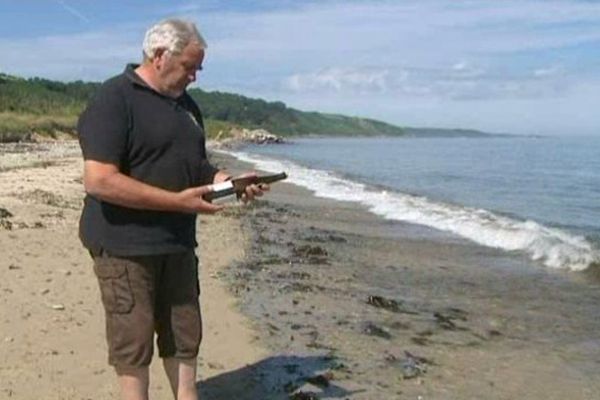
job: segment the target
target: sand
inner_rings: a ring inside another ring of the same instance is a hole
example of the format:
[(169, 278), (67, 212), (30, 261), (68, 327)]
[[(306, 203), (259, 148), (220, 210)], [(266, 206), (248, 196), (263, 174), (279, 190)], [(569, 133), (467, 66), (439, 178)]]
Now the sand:
[[(118, 393), (112, 369), (107, 365), (104, 332), (104, 317), (90, 257), (80, 244), (77, 234), (77, 225), (84, 192), (81, 182), (82, 163), (80, 158), (49, 155), (44, 150), (42, 154), (21, 154), (17, 168), (6, 168), (0, 175), (0, 207), (10, 212), (13, 216), (3, 218), (4, 224), (0, 229), (0, 376), (0, 399), (116, 399)], [(234, 299), (216, 275), (221, 268), (243, 258), (247, 241), (235, 220), (225, 216), (202, 218), (199, 235), (209, 231), (211, 240), (203, 240), (198, 252), (201, 256), (202, 305), (205, 325), (199, 377), (206, 379), (256, 362), (266, 353), (256, 341), (247, 318), (236, 311)], [(152, 398), (171, 398), (170, 390), (161, 370), (159, 359), (154, 359), (152, 369)], [(35, 167), (42, 159), (44, 167)]]
[[(248, 207), (233, 206), (216, 216), (200, 216), (198, 227), (202, 301), (205, 329), (199, 364), (198, 386), (202, 399), (267, 399), (312, 398), (369, 399), (600, 399), (599, 285), (581, 275), (549, 271), (521, 256), (478, 246), (459, 238), (412, 225), (383, 221), (353, 204), (317, 199), (305, 190), (282, 182), (264, 199)], [(80, 159), (72, 142), (57, 146), (66, 151), (35, 149), (8, 157), (0, 151), (0, 207), (11, 214), (0, 215), (0, 372), (0, 399), (117, 399), (117, 390), (112, 370), (106, 364), (103, 314), (89, 256), (77, 240), (77, 224), (83, 197)], [(158, 360), (153, 360), (151, 389), (154, 399), (172, 398)], [(248, 166), (216, 155), (213, 161), (238, 172)]]

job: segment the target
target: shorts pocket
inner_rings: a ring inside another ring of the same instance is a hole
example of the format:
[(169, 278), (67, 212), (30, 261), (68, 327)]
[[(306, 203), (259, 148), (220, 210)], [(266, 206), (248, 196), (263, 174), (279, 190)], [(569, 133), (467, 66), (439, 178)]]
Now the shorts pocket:
[(132, 309), (134, 305), (134, 300), (126, 267), (123, 260), (99, 257), (95, 259), (94, 267), (94, 271), (98, 279), (103, 304), (107, 313), (129, 313)]

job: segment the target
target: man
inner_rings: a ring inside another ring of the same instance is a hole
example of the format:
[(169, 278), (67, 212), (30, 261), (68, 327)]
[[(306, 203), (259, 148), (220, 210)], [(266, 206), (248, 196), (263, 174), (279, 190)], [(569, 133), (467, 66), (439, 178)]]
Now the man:
[[(109, 363), (115, 367), (124, 400), (148, 400), (149, 373), (148, 368), (152, 358), (154, 334), (157, 334), (157, 346), (175, 397), (180, 400), (198, 400), (195, 384), (196, 363), (202, 328), (200, 316), (197, 259), (194, 254), (196, 213), (217, 213), (222, 207), (203, 200), (203, 195), (211, 191), (212, 184), (231, 179), (225, 171), (218, 170), (207, 161), (202, 117), (197, 106), (185, 90), (202, 68), (206, 43), (193, 23), (173, 19), (160, 22), (147, 31), (143, 44), (144, 60), (140, 66), (128, 65), (125, 72), (105, 82), (81, 116), (78, 125), (79, 137), (84, 159), (84, 185), (87, 194), (80, 223), (80, 238), (94, 258), (94, 270), (98, 279), (105, 313)], [(269, 188), (250, 185), (243, 199), (250, 200)]]

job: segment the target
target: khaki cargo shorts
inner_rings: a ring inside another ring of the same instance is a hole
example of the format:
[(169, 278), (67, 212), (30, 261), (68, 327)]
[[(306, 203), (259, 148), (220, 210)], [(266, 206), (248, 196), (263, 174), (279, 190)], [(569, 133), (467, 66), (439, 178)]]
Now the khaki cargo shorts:
[(193, 250), (183, 253), (161, 255), (126, 257), (115, 257), (104, 254), (94, 257), (94, 270), (98, 279), (106, 321), (106, 334), (109, 355), (108, 360), (110, 365), (121, 367), (138, 367), (150, 365), (153, 354), (153, 344), (155, 332), (160, 357), (167, 358), (191, 359), (197, 356), (202, 334), (202, 325), (199, 302), (198, 262)]

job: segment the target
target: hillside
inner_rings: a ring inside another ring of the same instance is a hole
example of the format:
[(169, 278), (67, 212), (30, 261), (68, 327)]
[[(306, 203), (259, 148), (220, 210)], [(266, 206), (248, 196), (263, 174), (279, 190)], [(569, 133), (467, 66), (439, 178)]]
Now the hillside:
[(336, 135), (340, 136), (367, 135), (404, 135), (403, 128), (370, 119), (350, 117), (334, 114), (326, 114), (315, 112), (305, 112), (290, 108), (281, 102), (269, 102), (259, 99), (252, 99), (241, 95), (218, 92), (206, 92), (199, 89), (193, 89), (189, 91), (192, 97), (197, 101), (207, 118), (239, 125), (248, 128), (262, 128), (282, 136), (305, 135)]
[[(200, 89), (190, 89), (190, 94), (200, 105), (205, 117), (209, 137), (213, 137), (220, 131), (225, 132), (225, 136), (233, 127), (262, 128), (281, 136), (304, 135), (403, 135), (402, 128), (374, 120), (313, 112), (305, 112), (290, 108), (281, 102), (268, 102), (239, 95), (219, 92), (206, 92)], [(0, 73), (0, 141), (9, 141), (22, 139), (33, 132), (44, 135), (55, 136), (62, 134), (74, 134), (77, 117), (100, 84), (80, 81), (66, 83), (38, 78), (25, 79)]]

